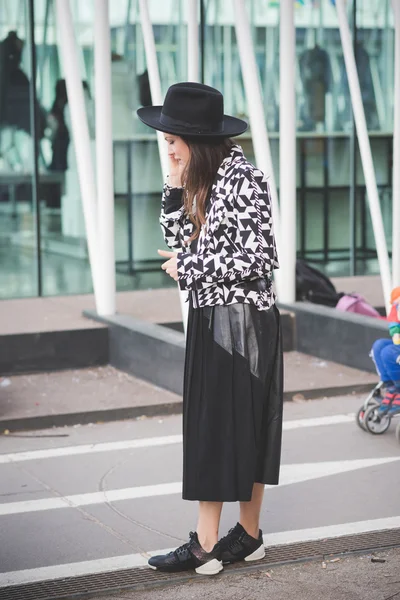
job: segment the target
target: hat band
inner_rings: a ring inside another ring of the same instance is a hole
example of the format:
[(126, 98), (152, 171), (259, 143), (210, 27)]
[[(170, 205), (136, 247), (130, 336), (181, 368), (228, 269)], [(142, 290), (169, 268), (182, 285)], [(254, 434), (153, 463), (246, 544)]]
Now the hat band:
[(189, 132), (202, 133), (223, 133), (224, 129), (224, 124), (222, 120), (217, 127), (213, 128), (210, 126), (201, 126), (197, 124), (189, 123), (182, 120), (173, 118), (168, 116), (161, 112), (160, 118), (160, 122), (163, 126), (170, 127), (180, 127), (185, 129)]

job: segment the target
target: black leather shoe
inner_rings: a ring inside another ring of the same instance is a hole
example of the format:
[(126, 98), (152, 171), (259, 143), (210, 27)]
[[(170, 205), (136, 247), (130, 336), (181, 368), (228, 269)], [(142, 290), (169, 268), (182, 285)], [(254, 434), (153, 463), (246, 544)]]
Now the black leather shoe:
[(260, 529), (258, 539), (254, 538), (247, 533), (240, 523), (237, 523), (235, 527), (230, 530), (227, 535), (220, 540), (219, 544), (221, 547), (221, 557), (224, 564), (237, 562), (242, 560), (249, 561), (254, 561), (262, 559), (265, 555), (265, 551), (263, 541), (262, 532)]
[(196, 532), (190, 532), (189, 537), (189, 541), (168, 554), (151, 557), (148, 562), (149, 566), (153, 569), (168, 572), (176, 572), (194, 569), (198, 574), (209, 575), (214, 575), (220, 572), (223, 568), (221, 560), (221, 552), (219, 544), (216, 544), (211, 552), (207, 553), (201, 546)]

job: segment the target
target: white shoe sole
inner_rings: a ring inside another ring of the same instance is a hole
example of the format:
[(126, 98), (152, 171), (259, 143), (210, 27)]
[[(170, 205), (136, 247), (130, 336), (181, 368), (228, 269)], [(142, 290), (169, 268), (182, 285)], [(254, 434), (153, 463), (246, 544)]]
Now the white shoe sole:
[(263, 544), (258, 548), (258, 549), (244, 559), (244, 560), (249, 562), (263, 559), (265, 556), (265, 548)]
[[(218, 559), (214, 559), (194, 570), (199, 574), (204, 575), (214, 575), (219, 573), (223, 568), (222, 562), (217, 560)], [(148, 568), (149, 567), (154, 570), (158, 570), (157, 567), (148, 564)]]
[(223, 570), (223, 567), (222, 562), (216, 559), (214, 559), (210, 561), (199, 567), (195, 569), (196, 573), (203, 575), (215, 575), (219, 573), (219, 572)]

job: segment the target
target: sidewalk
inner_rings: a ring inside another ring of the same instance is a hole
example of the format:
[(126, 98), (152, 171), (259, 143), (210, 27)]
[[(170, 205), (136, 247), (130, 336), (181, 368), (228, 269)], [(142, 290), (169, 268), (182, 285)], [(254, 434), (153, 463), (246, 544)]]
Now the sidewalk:
[[(108, 366), (75, 370), (12, 376), (0, 378), (0, 430), (33, 429), (166, 414), (181, 412), (181, 397)], [(0, 315), (0, 334), (3, 338), (3, 349), (7, 353), (8, 336), (41, 332), (84, 330), (88, 328), (103, 328), (103, 325), (82, 316), (83, 310), (94, 309), (94, 297), (89, 295), (42, 298), (2, 301)], [(365, 392), (377, 382), (376, 375), (295, 352), (287, 352), (285, 356), (285, 400), (300, 400)], [(177, 323), (182, 319), (178, 292), (176, 288), (117, 293), (117, 312), (152, 323)], [(346, 284), (356, 286), (356, 282), (352, 280)], [(370, 287), (377, 287), (375, 281), (374, 285), (368, 280)]]
[[(181, 397), (109, 366), (86, 369), (15, 376), (0, 378), (0, 430), (35, 429), (51, 427), (156, 415), (180, 413), (182, 408)], [(370, 389), (378, 381), (375, 375), (295, 352), (285, 353), (285, 399), (299, 401), (307, 399), (364, 392)]]
[[(37, 298), (27, 298), (1, 301), (0, 322), (0, 335), (36, 332), (45, 332), (63, 330), (83, 329), (104, 326), (99, 323), (83, 316), (83, 310), (95, 310), (95, 302), (93, 294)], [(179, 297), (177, 287), (124, 292), (116, 293), (116, 312), (149, 322), (162, 324), (167, 323), (177, 323), (182, 321), (182, 316)], [(363, 295), (368, 302), (375, 306), (384, 306), (383, 295), (379, 276), (360, 276), (355, 277), (331, 278), (337, 290), (346, 293), (357, 292)]]
[[(194, 576), (190, 583), (141, 591), (136, 589), (102, 597), (103, 600), (185, 600), (189, 598), (193, 600), (252, 600), (256, 599), (291, 600), (359, 600), (393, 600), (400, 597), (400, 548), (366, 555), (354, 555), (346, 557), (340, 557), (323, 562), (295, 563), (264, 570), (255, 568), (250, 571), (239, 573), (226, 570), (223, 574), (210, 578)], [(383, 562), (371, 562), (377, 558)]]
[[(83, 316), (83, 310), (95, 310), (95, 302), (93, 294), (37, 298), (30, 298), (11, 300), (2, 300), (0, 314), (0, 335), (5, 335), (80, 329), (99, 327), (105, 326)], [(116, 307), (118, 313), (132, 316), (153, 323), (159, 323), (178, 322), (182, 320), (178, 291), (174, 288), (161, 288), (163, 289), (125, 292), (121, 292), (116, 295)]]
[(335, 285), (337, 292), (343, 292), (347, 294), (358, 293), (362, 295), (372, 306), (379, 307), (383, 307), (385, 303), (382, 287), (381, 277), (378, 275), (373, 276), (369, 275), (365, 276), (343, 277), (332, 277), (330, 281)]
[[(0, 335), (66, 329), (101, 327), (101, 325), (82, 316), (83, 310), (95, 310), (94, 295), (86, 295), (78, 295), (20, 299), (16, 300), (2, 300), (0, 315)], [(177, 287), (151, 290), (120, 292), (116, 294), (117, 312), (155, 323), (179, 322), (182, 318), (179, 298)], [(337, 290), (348, 293), (357, 292), (363, 295), (367, 301), (376, 306), (383, 306), (384, 302), (379, 276), (352, 277), (332, 278)]]

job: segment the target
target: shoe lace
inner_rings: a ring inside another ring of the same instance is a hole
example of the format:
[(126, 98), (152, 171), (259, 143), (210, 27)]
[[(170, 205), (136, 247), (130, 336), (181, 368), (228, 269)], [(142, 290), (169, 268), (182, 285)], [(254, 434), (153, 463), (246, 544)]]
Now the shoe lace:
[(181, 555), (187, 552), (190, 548), (193, 543), (193, 540), (194, 532), (190, 532), (189, 537), (189, 542), (186, 542), (179, 547), (170, 554), (172, 554)]
[(227, 542), (231, 535), (234, 530), (234, 528), (232, 528), (227, 532), (229, 533), (221, 538), (220, 538), (219, 542), (221, 545)]

